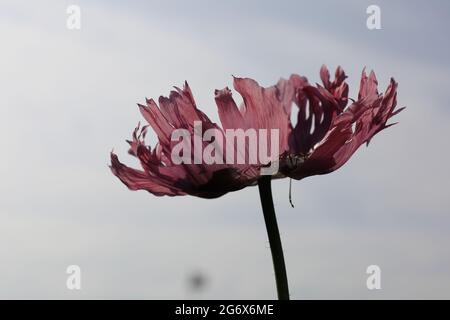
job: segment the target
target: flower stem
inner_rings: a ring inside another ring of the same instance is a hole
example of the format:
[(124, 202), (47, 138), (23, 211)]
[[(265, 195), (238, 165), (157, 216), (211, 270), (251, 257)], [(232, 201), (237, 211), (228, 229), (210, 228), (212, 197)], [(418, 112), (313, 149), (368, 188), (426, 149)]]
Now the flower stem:
[(289, 294), (287, 276), (282, 247), (273, 202), (271, 186), (271, 176), (267, 175), (261, 177), (258, 182), (258, 185), (265, 223), (268, 235), (274, 268), (278, 297), (279, 300), (289, 300)]

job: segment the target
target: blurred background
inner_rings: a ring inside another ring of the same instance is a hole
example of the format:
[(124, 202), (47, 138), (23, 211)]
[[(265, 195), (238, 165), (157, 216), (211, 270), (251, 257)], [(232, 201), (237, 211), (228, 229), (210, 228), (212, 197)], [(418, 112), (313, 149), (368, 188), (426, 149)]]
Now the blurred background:
[[(377, 135), (368, 148), (362, 147), (342, 169), (329, 175), (293, 181), (293, 209), (288, 202), (289, 180), (274, 181), (273, 190), (293, 299), (377, 299), (450, 298), (450, 218), (449, 175), (450, 66), (449, 55), (450, 5), (449, 1), (248, 1), (32, 1), (0, 0), (0, 298), (113, 299), (271, 299), (276, 297), (272, 263), (257, 190), (254, 186), (210, 201), (192, 197), (158, 198), (143, 191), (131, 192), (109, 172), (109, 152), (113, 149), (126, 164), (135, 164), (125, 142), (141, 117), (135, 104), (149, 97), (155, 98), (188, 80), (199, 107), (218, 122), (213, 90), (232, 85), (232, 75), (255, 78), (261, 85), (269, 86), (292, 73), (304, 74), (313, 83), (319, 81), (319, 68), (324, 63), (333, 71), (340, 64), (349, 76), (350, 96), (356, 98), (362, 67), (375, 70), (383, 92), (391, 75), (399, 82), (398, 103), (408, 108), (393, 120), (401, 123)], [(82, 273), (82, 290), (66, 289), (66, 267), (78, 264)], [(381, 290), (366, 289), (366, 267), (375, 264), (381, 268)], [(381, 8), (381, 30), (368, 30), (366, 7), (374, 4)], [(78, 5), (81, 10), (81, 30), (67, 29), (68, 5)]]

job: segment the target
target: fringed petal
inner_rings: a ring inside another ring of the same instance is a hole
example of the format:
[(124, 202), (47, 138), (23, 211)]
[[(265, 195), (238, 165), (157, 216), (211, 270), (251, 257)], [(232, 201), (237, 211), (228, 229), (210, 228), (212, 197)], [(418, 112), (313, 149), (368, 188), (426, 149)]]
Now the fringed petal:
[[(344, 165), (361, 145), (370, 141), (374, 135), (393, 124), (386, 124), (389, 119), (400, 112), (403, 108), (394, 111), (396, 106), (397, 88), (398, 84), (392, 78), (386, 91), (382, 96), (378, 93), (376, 76), (373, 71), (367, 76), (364, 70), (361, 79), (361, 85), (357, 100), (342, 112), (333, 117), (326, 134), (314, 145), (300, 165), (294, 168), (286, 163), (282, 171), (291, 178), (300, 179), (311, 175), (324, 174), (334, 171)], [(293, 133), (294, 137), (306, 146), (310, 146), (312, 140), (312, 135), (307, 133), (310, 126), (310, 121), (299, 113), (299, 122)], [(305, 87), (304, 94), (313, 93), (321, 103), (321, 109), (327, 114), (324, 101), (328, 101), (325, 94), (318, 95), (316, 90), (311, 87)], [(326, 68), (322, 67), (321, 72), (321, 77), (325, 87), (328, 91), (333, 87), (329, 81), (329, 74)], [(311, 96), (309, 99), (312, 110), (318, 105)], [(296, 147), (291, 154), (300, 155), (298, 150), (305, 150), (305, 147), (301, 148)], [(306, 103), (303, 99), (299, 104), (300, 110), (305, 107)], [(343, 78), (336, 72), (336, 79)], [(334, 92), (328, 92), (335, 97)], [(329, 103), (328, 107), (334, 105)]]

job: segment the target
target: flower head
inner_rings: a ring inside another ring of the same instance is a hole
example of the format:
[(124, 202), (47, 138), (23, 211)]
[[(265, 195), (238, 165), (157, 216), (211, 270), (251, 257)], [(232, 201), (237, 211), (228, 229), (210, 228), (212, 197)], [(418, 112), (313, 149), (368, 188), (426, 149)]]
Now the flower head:
[[(377, 92), (377, 81), (372, 71), (368, 77), (363, 70), (358, 99), (348, 106), (348, 86), (345, 82), (346, 75), (340, 67), (336, 70), (335, 78), (332, 82), (327, 68), (323, 66), (320, 72), (323, 85), (311, 86), (305, 77), (293, 75), (287, 80), (281, 79), (275, 86), (263, 88), (256, 81), (246, 78), (234, 78), (234, 88), (243, 97), (243, 104), (238, 108), (228, 88), (215, 91), (215, 98), (222, 127), (212, 122), (196, 105), (193, 95), (187, 83), (180, 89), (176, 87), (168, 97), (159, 97), (159, 105), (152, 99), (147, 99), (145, 105), (139, 105), (142, 115), (158, 136), (158, 143), (153, 149), (144, 142), (148, 126), (137, 126), (133, 133), (129, 153), (137, 158), (141, 164), (142, 170), (131, 168), (121, 163), (115, 154), (111, 153), (111, 171), (131, 190), (144, 189), (158, 196), (194, 195), (205, 198), (212, 198), (256, 184), (266, 168), (276, 163), (276, 171), (272, 173), (275, 178), (290, 177), (298, 180), (311, 175), (324, 174), (335, 170), (346, 162), (361, 144), (368, 142), (377, 133), (387, 127), (386, 121), (402, 109), (395, 111), (397, 83), (392, 79), (384, 95)], [(231, 132), (237, 132), (244, 135), (241, 145), (221, 140)], [(298, 108), (298, 118), (295, 127), (290, 122), (291, 109), (294, 103)], [(180, 147), (179, 137), (183, 139), (183, 156), (174, 158), (174, 150)], [(246, 139), (251, 139), (255, 131), (261, 143), (252, 146)], [(261, 152), (267, 148), (271, 150), (270, 155)], [(203, 159), (206, 155), (209, 160)]]

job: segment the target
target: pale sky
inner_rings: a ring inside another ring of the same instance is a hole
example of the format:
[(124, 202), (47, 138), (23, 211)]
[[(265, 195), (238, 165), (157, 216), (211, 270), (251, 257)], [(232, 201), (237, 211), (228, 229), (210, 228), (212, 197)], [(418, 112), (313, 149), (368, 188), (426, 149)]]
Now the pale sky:
[[(271, 299), (276, 297), (271, 258), (256, 187), (251, 187), (211, 201), (192, 197), (160, 198), (142, 191), (131, 192), (108, 171), (109, 153), (113, 148), (127, 164), (136, 164), (126, 153), (128, 137), (141, 117), (135, 104), (168, 92), (188, 80), (199, 107), (217, 122), (214, 90), (232, 86), (232, 75), (253, 78), (266, 87), (295, 72), (307, 76), (312, 83), (319, 81), (319, 67), (325, 63), (333, 70), (340, 64), (349, 76), (350, 97), (356, 97), (362, 68), (375, 69), (383, 92), (391, 75), (399, 82), (398, 103), (408, 108), (394, 119), (400, 123), (376, 136), (368, 148), (362, 147), (343, 168), (331, 174), (293, 182), (294, 209), (288, 204), (288, 179), (274, 182), (274, 197), (284, 248), (292, 299), (450, 298), (450, 223), (449, 120), (450, 46), (447, 33), (450, 28), (450, 4), (446, 1), (196, 1), (96, 1), (26, 1), (0, 0), (0, 177), (0, 298), (87, 299), (103, 298), (174, 299)], [(75, 264), (82, 269), (82, 290), (66, 289), (66, 267)], [(381, 290), (366, 289), (366, 266), (376, 264), (382, 269)], [(66, 29), (66, 7), (72, 3), (81, 6), (81, 30)], [(366, 29), (366, 7), (376, 3), (381, 9), (381, 30)], [(208, 281), (199, 293), (189, 290), (189, 278), (199, 271)]]

